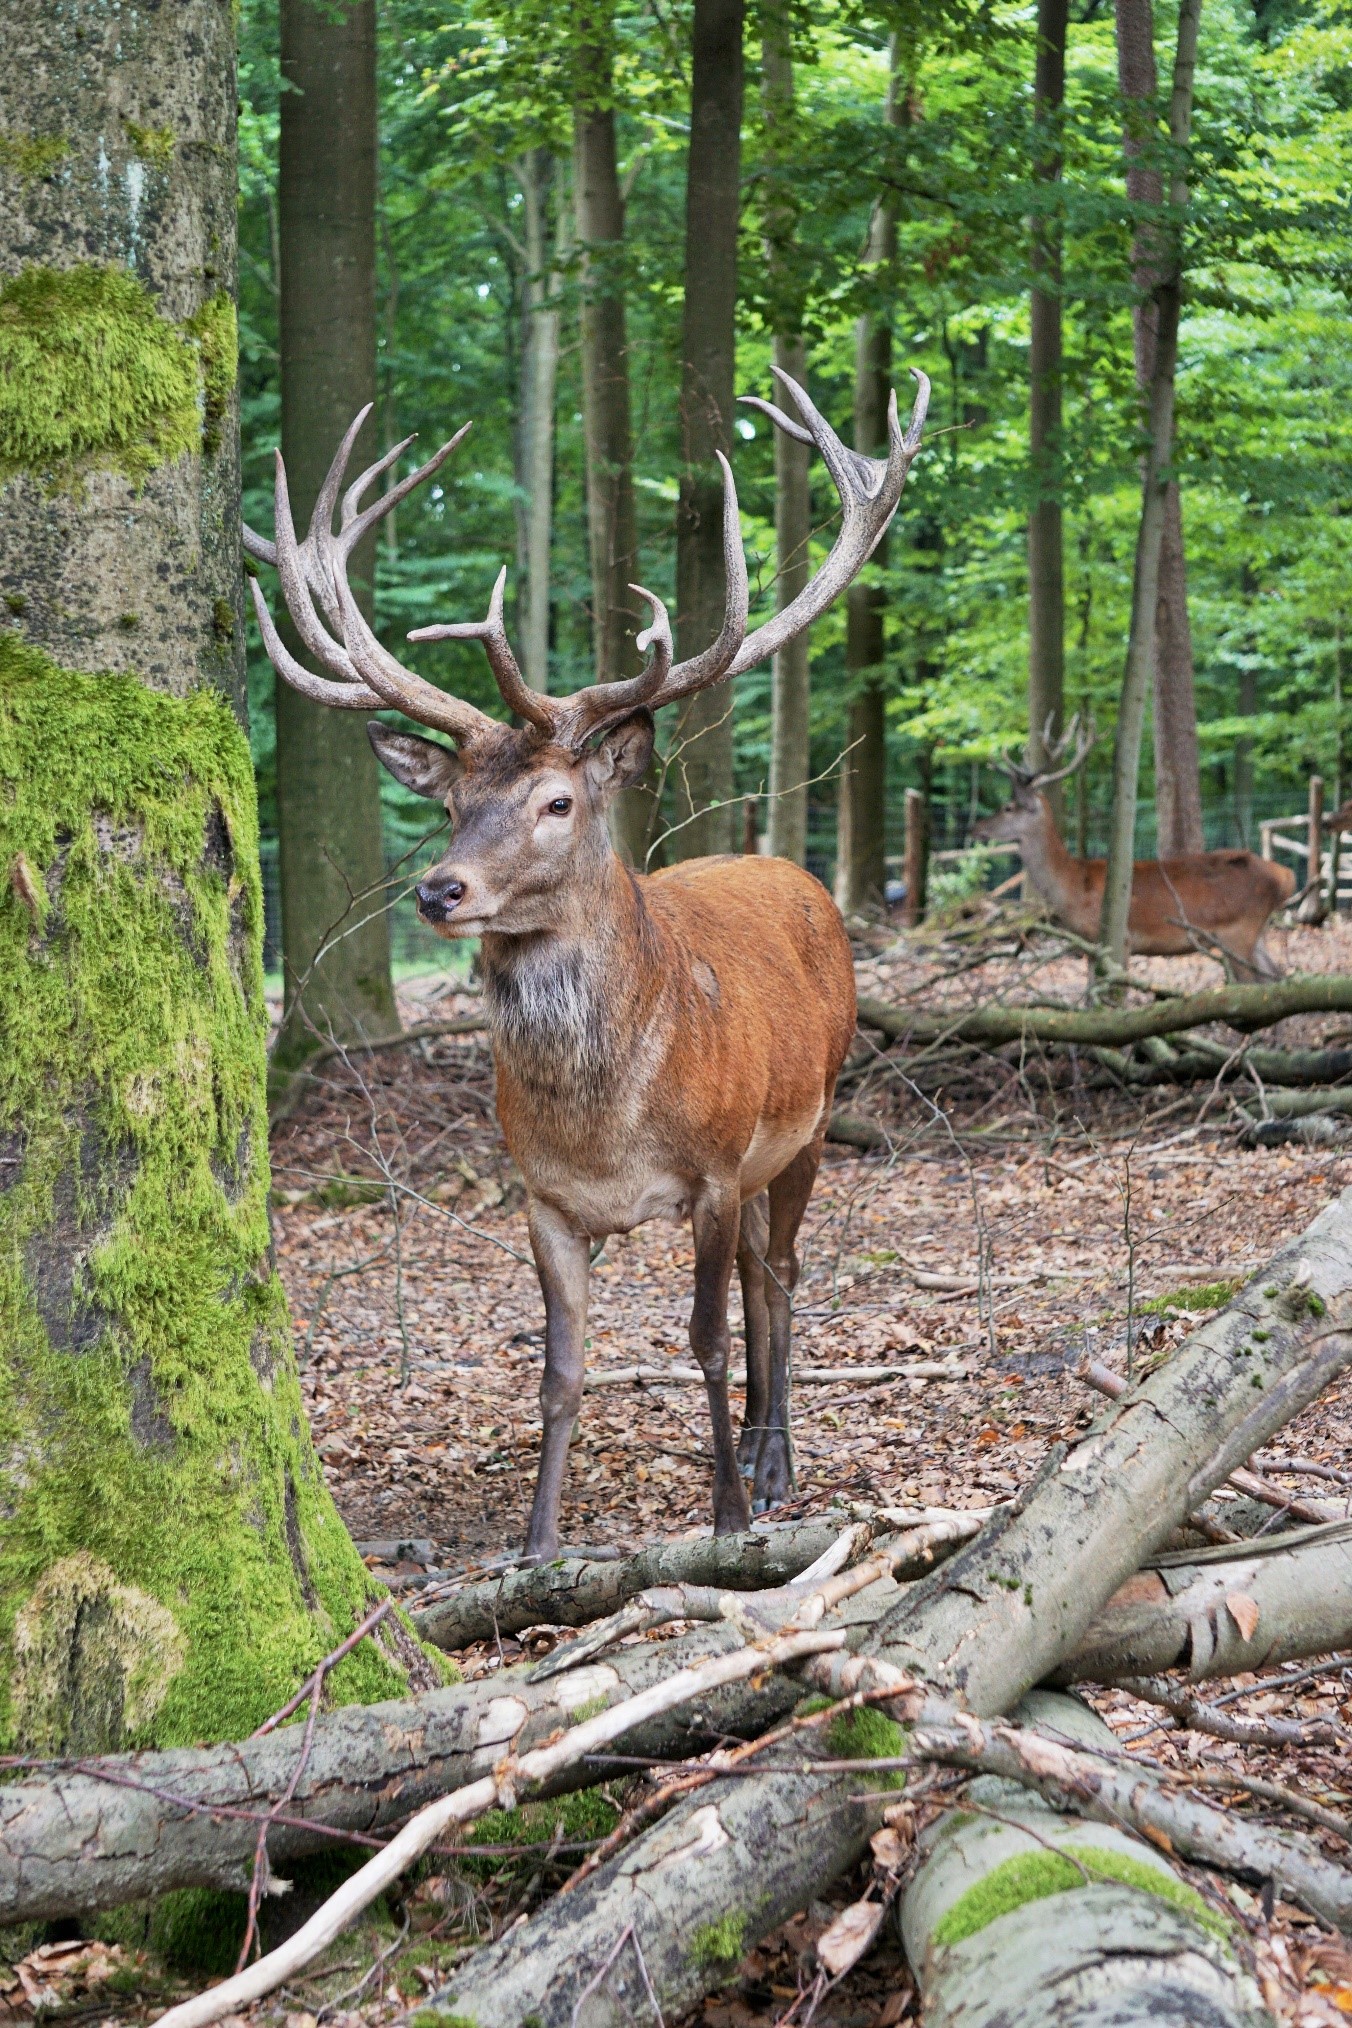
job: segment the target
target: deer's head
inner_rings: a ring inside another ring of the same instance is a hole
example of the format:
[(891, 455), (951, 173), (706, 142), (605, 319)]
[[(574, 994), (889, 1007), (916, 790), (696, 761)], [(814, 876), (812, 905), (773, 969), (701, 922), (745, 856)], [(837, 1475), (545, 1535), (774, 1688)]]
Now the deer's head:
[(558, 921), (562, 896), (611, 854), (605, 815), (616, 792), (642, 778), (653, 750), (655, 710), (755, 667), (808, 627), (858, 573), (888, 525), (921, 440), (930, 389), (925, 375), (915, 372), (920, 389), (904, 436), (891, 397), (886, 459), (874, 460), (846, 448), (798, 384), (779, 372), (805, 421), (798, 423), (768, 402), (750, 399), (784, 433), (820, 449), (842, 500), (842, 523), (832, 552), (805, 588), (773, 618), (747, 636), (748, 586), (732, 472), (720, 454), (724, 477), (725, 614), (718, 638), (698, 656), (676, 663), (667, 609), (654, 594), (634, 585), (653, 611), (650, 625), (637, 639), (647, 663), (638, 676), (554, 698), (527, 686), (508, 642), (503, 617), (504, 570), (498, 577), (485, 620), (417, 629), (409, 640), (480, 639), (504, 703), (520, 723), (508, 725), (418, 676), (384, 649), (358, 608), (347, 584), (347, 558), (374, 523), (444, 462), (466, 434), (467, 424), (424, 465), (363, 510), (360, 499), (413, 441), (398, 444), (344, 491), (337, 532), (332, 523), (353, 443), (369, 408), (349, 428), (320, 491), (304, 542), (296, 540), (281, 454), (277, 456), (274, 542), (244, 529), (246, 551), (277, 568), (288, 609), (302, 640), (328, 675), (315, 675), (292, 657), (278, 635), (258, 582), (251, 585), (266, 649), (278, 673), (303, 694), (333, 707), (369, 711), (390, 708), (454, 741), (454, 749), (374, 721), (368, 731), (380, 761), (407, 787), (444, 804), (453, 826), (450, 852), (418, 884), (418, 912), (441, 935), (530, 933)]
[(1051, 766), (1040, 770), (1031, 769), (1008, 756), (995, 764), (1011, 779), (1010, 800), (1000, 811), (976, 821), (971, 830), (974, 841), (984, 843), (1013, 843), (1024, 849), (1056, 825), (1051, 806), (1043, 791), (1046, 787), (1069, 776), (1084, 764), (1097, 736), (1091, 723), (1081, 724), (1077, 714), (1056, 742), (1050, 740), (1050, 721), (1044, 733), (1044, 744)]

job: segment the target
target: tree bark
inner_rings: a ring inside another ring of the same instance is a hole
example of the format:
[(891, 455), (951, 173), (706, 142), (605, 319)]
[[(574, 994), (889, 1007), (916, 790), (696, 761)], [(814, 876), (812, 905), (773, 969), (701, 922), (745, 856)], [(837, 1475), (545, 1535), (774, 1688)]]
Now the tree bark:
[(1352, 980), (1344, 975), (1313, 976), (1260, 984), (1226, 985), (1142, 1006), (1081, 1009), (1002, 1005), (921, 1013), (864, 997), (857, 1008), (861, 1027), (874, 1028), (895, 1039), (925, 1042), (940, 1039), (997, 1046), (1018, 1040), (1123, 1046), (1147, 1037), (1168, 1035), (1220, 1021), (1245, 1030), (1273, 1025), (1294, 1012), (1352, 1011)]
[[(640, 576), (634, 479), (625, 282), (622, 269), (625, 222), (617, 156), (612, 47), (608, 41), (584, 44), (577, 58), (578, 92), (574, 115), (574, 185), (576, 230), (582, 261), (580, 331), (595, 680), (603, 684), (636, 675), (643, 664), (634, 636), (646, 623), (646, 608), (630, 587)], [(649, 783), (622, 792), (612, 805), (611, 830), (616, 847), (630, 863), (643, 868), (655, 826), (656, 796)]]
[[(1009, 1709), (1077, 1645), (1098, 1611), (1151, 1550), (1271, 1431), (1316, 1397), (1351, 1357), (1352, 1297), (1352, 1198), (1349, 1191), (1266, 1270), (1278, 1293), (1269, 1299), (1254, 1283), (1226, 1313), (1194, 1334), (1170, 1361), (1105, 1415), (1070, 1454), (1055, 1454), (1018, 1511), (1006, 1510), (934, 1576), (908, 1588), (868, 1634), (863, 1655), (822, 1655), (802, 1670), (807, 1681), (830, 1696), (876, 1687), (934, 1685), (980, 1716)], [(435, 2002), (445, 2012), (519, 2028), (535, 2013), (542, 2028), (567, 2028), (577, 1991), (613, 1957), (637, 1991), (640, 1957), (664, 2011), (676, 2013), (713, 1985), (789, 1910), (802, 1908), (859, 1855), (879, 1808), (860, 1799), (861, 1777), (854, 1771), (808, 1778), (797, 1772), (765, 1773), (754, 1780), (721, 1779), (696, 1791), (579, 1888), (471, 1959)], [(828, 1742), (844, 1758), (891, 1758), (905, 1749), (906, 1733), (891, 1720), (882, 1726), (837, 1731)]]
[[(900, 1912), (904, 1943), (921, 1991), (926, 2020), (980, 2028), (1069, 2019), (1135, 2018), (1182, 2028), (1256, 2028), (1270, 2021), (1201, 1896), (1183, 1883), (1158, 1848), (1117, 1828), (1059, 1812), (1018, 1782), (986, 1776), (971, 1786), (971, 1801), (942, 1816), (921, 1835), (922, 1861), (906, 1890)], [(1114, 1749), (1113, 1733), (1088, 1708), (1070, 1697), (1035, 1691), (1018, 1708), (1017, 1717), (1091, 1746)]]
[[(376, 396), (375, 220), (377, 111), (374, 0), (328, 8), (314, 0), (282, 0), (279, 207), (282, 440), (294, 512), (306, 518), (339, 441), (360, 408)], [(351, 1040), (397, 1027), (385, 899), (378, 767), (359, 716), (315, 705), (278, 679), (275, 686), (279, 850), (286, 1013), (274, 1060), (286, 1068), (327, 1038)], [(358, 604), (371, 618), (376, 537), (373, 532), (353, 555), (349, 575)], [(353, 452), (353, 474), (373, 460), (379, 448), (373, 421), (366, 422)], [(287, 634), (293, 654), (306, 655), (294, 634)]]
[[(885, 593), (880, 584), (854, 581), (847, 592), (846, 664), (850, 698), (846, 732), (846, 753), (840, 768), (835, 899), (846, 915), (882, 904), (886, 877), (886, 738), (885, 693), (881, 670), (885, 649)], [(885, 446), (891, 359), (890, 313), (865, 315), (857, 321), (855, 336), (854, 449), (876, 457)], [(892, 198), (883, 195), (874, 205), (867, 259), (889, 277), (896, 258), (896, 214)], [(892, 36), (884, 120), (889, 127), (900, 124), (898, 85), (898, 39)], [(885, 566), (888, 540), (886, 533), (873, 554), (876, 567)]]
[[(743, 90), (743, 0), (693, 0), (690, 142), (688, 152), (680, 410), (684, 461), (677, 523), (677, 630), (680, 656), (687, 658), (703, 650), (721, 630), (725, 600), (722, 540), (723, 487), (714, 452), (730, 453), (735, 389), (738, 221)], [(694, 695), (680, 713), (675, 738), (680, 749), (673, 772), (676, 823), (670, 849), (677, 859), (737, 850), (740, 815), (733, 802), (733, 689), (725, 683)]]
[[(0, 978), (0, 1353), (6, 1432), (0, 1471), (0, 1740), (16, 1751), (56, 1755), (247, 1734), (361, 1613), (372, 1586), (333, 1507), (307, 1432), (269, 1230), (261, 900), (255, 792), (244, 714), (235, 313), (235, 72), (230, 10), (211, 0), (123, 13), (116, 33), (83, 34), (69, 12), (5, 0), (0, 130), (58, 155), (60, 174), (0, 168), (0, 370), (22, 437), (0, 432), (0, 772), (7, 786), (0, 804)], [(389, 1694), (403, 1674), (369, 1649), (341, 1683), (345, 1695)]]
[[(765, 238), (775, 321), (774, 364), (803, 385), (806, 380), (806, 348), (801, 334), (803, 303), (796, 285), (793, 126), (794, 92), (788, 0), (774, 0), (762, 13), (762, 103), (765, 138)], [(772, 661), (768, 848), (771, 854), (806, 864), (810, 762), (810, 629), (781, 649)], [(810, 449), (777, 430), (774, 434), (776, 577), (777, 609), (782, 611), (808, 583), (811, 569)]]
[[(524, 593), (522, 601), (522, 669), (528, 683), (537, 690), (549, 691), (550, 587), (552, 544), (556, 387), (560, 345), (563, 220), (567, 212), (557, 191), (556, 160), (547, 148), (535, 148), (522, 158), (515, 171), (523, 195), (525, 271), (523, 281), (522, 391), (518, 483), (522, 498)], [(556, 223), (551, 230), (551, 200), (556, 210)]]
[[(1130, 634), (1115, 737), (1108, 857), (1100, 936), (1111, 961), (1124, 964), (1134, 856), (1135, 815), (1145, 701), (1155, 657), (1155, 631), (1167, 497), (1167, 475), (1173, 448), (1174, 399), (1181, 284), (1181, 249), (1176, 241), (1160, 251), (1157, 265), (1155, 353), (1150, 381), (1149, 432), (1135, 562)], [(1195, 63), (1201, 0), (1184, 0), (1180, 10), (1170, 118), (1170, 136), (1177, 151), (1186, 150), (1190, 133)], [(1187, 184), (1181, 166), (1175, 168), (1169, 200), (1176, 213), (1187, 201)]]
[[(1158, 857), (1204, 850), (1193, 668), (1179, 483), (1171, 478), (1166, 489), (1154, 642), (1154, 740)], [(1164, 196), (1162, 176), (1151, 157), (1147, 137), (1154, 133), (1157, 78), (1154, 49), (1152, 0), (1115, 0), (1119, 88), (1128, 111), (1123, 146), (1127, 161), (1127, 194), (1132, 206), (1161, 208)], [(1146, 408), (1156, 359), (1157, 309), (1152, 296), (1159, 282), (1159, 230), (1143, 217), (1137, 225), (1133, 249), (1133, 279), (1138, 298), (1132, 313), (1136, 386)]]
[[(1051, 766), (1050, 754), (1064, 724), (1064, 595), (1062, 509), (1062, 228), (1056, 206), (1063, 165), (1060, 126), (1064, 97), (1068, 0), (1039, 0), (1034, 88), (1034, 161), (1035, 203), (1031, 254), (1033, 279), (1030, 302), (1030, 473), (1032, 493), (1028, 525), (1029, 606), (1028, 765), (1036, 771)], [(1059, 825), (1062, 814), (1061, 784), (1053, 784), (1049, 792)]]

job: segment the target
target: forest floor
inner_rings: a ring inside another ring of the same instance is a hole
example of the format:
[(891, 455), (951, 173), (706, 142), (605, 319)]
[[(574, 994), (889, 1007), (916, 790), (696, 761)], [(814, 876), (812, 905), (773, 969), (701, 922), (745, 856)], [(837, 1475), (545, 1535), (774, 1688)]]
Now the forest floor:
[[(916, 1061), (858, 1045), (842, 1102), (886, 1125), (891, 1150), (863, 1157), (829, 1146), (802, 1233), (795, 1329), (798, 1363), (842, 1369), (841, 1380), (796, 1390), (797, 1513), (851, 1500), (971, 1507), (1006, 1499), (1035, 1475), (1050, 1445), (1075, 1437), (1101, 1405), (1073, 1372), (1087, 1352), (1121, 1371), (1176, 1344), (1352, 1179), (1352, 1146), (1239, 1146), (1229, 1096), (1202, 1085), (1128, 1093), (1095, 1087), (1091, 1075), (998, 1057)], [(275, 1232), (314, 1434), (337, 1502), (366, 1556), (413, 1604), (428, 1581), (500, 1557), (522, 1540), (534, 1478), (543, 1311), (527, 1245), (521, 1183), (497, 1135), (487, 1040), (471, 1033), (321, 1065), (302, 1104), (274, 1135)], [(297, 2028), (383, 2023), (407, 2014), (467, 1943), (498, 1932), (565, 1877), (608, 1808), (598, 1822), (571, 1808), (561, 1850), (453, 1863), (403, 1903), (404, 1938), (385, 1916), (329, 1953), (339, 1969), (255, 2012)], [(664, 1381), (588, 1388), (562, 1508), (565, 1543), (623, 1550), (708, 1528), (707, 1420), (699, 1387)], [(688, 1229), (655, 1224), (607, 1244), (594, 1269), (588, 1372), (686, 1363), (692, 1256)], [(861, 990), (894, 1001), (1082, 991), (1083, 963), (1033, 947), (981, 957), (958, 939), (903, 939), (859, 965)], [(1352, 2016), (1352, 1954), (1299, 1912), (1209, 1879), (1240, 1915), (1282, 2023), (1307, 2028)], [(831, 1909), (818, 1905), (748, 1957), (735, 1981), (691, 2019), (716, 2028), (764, 2028), (805, 2015), (797, 2000)], [(1157, 1728), (1141, 1747), (1161, 1761), (1239, 1768), (1299, 1787), (1337, 1811), (1352, 1805), (1352, 1775), (1337, 1753), (1305, 1746), (1274, 1752)], [(1352, 1380), (1332, 1390), (1274, 1442), (1264, 1469), (1307, 1498), (1338, 1491), (1337, 1483), (1281, 1469), (1286, 1459), (1352, 1472)], [(896, 1940), (884, 1942), (820, 2004), (814, 2023), (875, 2028), (910, 2018), (915, 2002)], [(1236, 1713), (1352, 1717), (1350, 1666), (1238, 1698)], [(1292, 932), (1284, 957), (1292, 969), (1331, 971), (1352, 967), (1352, 926)], [(405, 1020), (472, 1013), (475, 999), (429, 977), (403, 988)], [(849, 1371), (917, 1354), (953, 1362), (949, 1379), (859, 1381)], [(1090, 1695), (1121, 1735), (1151, 1727), (1159, 1714), (1114, 1690)], [(459, 1658), (471, 1676), (549, 1644), (527, 1635)], [(1217, 969), (1202, 959), (1137, 966), (1163, 984), (1213, 984)], [(1332, 1040), (1332, 1019), (1304, 1016), (1271, 1039)], [(554, 1832), (561, 1806), (544, 1804), (534, 1837)], [(943, 1289), (917, 1287), (914, 1272), (950, 1278)]]

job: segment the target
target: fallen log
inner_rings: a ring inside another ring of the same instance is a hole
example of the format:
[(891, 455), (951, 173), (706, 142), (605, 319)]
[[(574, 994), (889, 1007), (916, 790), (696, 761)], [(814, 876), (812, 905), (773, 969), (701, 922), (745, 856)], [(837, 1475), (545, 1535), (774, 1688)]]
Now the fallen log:
[[(260, 1819), (279, 1802), (294, 1772), (302, 1728), (298, 1723), (264, 1738), (216, 1748), (119, 1755), (28, 1774), (0, 1788), (0, 1924), (92, 1913), (180, 1886), (244, 1886)], [(367, 1839), (388, 1831), (430, 1800), (484, 1777), (509, 1746), (522, 1753), (585, 1710), (631, 1696), (672, 1671), (732, 1650), (742, 1637), (727, 1620), (661, 1644), (616, 1648), (604, 1662), (549, 1680), (525, 1666), (404, 1701), (321, 1714), (306, 1771), (268, 1840), (277, 1868), (344, 1835)], [(1186, 1664), (1195, 1647), (1199, 1678), (1352, 1645), (1352, 1548), (1343, 1529), (1301, 1530), (1263, 1550), (1255, 1543), (1234, 1562), (1204, 1552), (1155, 1558), (1159, 1573), (1137, 1574), (1107, 1603), (1053, 1680), (1109, 1682)], [(756, 1684), (723, 1690), (617, 1741), (617, 1750), (661, 1761), (707, 1750), (726, 1737), (752, 1738), (785, 1717), (802, 1693), (790, 1678), (770, 1674)], [(837, 1608), (826, 1624), (842, 1627), (853, 1650), (900, 1594), (896, 1581), (879, 1581)], [(1223, 1601), (1246, 1592), (1260, 1615), (1250, 1642)], [(559, 1789), (596, 1780), (593, 1767), (559, 1778)], [(738, 1594), (752, 1612), (763, 1609), (762, 1596)], [(1209, 1629), (1205, 1644), (1196, 1635), (1204, 1617)]]
[(995, 1046), (1016, 1041), (1123, 1047), (1149, 1037), (1173, 1034), (1219, 1022), (1244, 1031), (1267, 1027), (1300, 1012), (1352, 1012), (1352, 977), (1341, 975), (1307, 975), (1256, 984), (1229, 984), (1157, 1001), (1145, 1006), (1076, 1008), (992, 1004), (963, 1009), (913, 1010), (865, 997), (858, 1002), (859, 1023), (895, 1039), (926, 1043), (942, 1039)]
[(686, 1584), (750, 1591), (771, 1589), (793, 1582), (850, 1531), (848, 1523), (828, 1519), (802, 1522), (775, 1529), (752, 1529), (748, 1533), (659, 1544), (620, 1561), (560, 1561), (518, 1569), (463, 1587), (444, 1600), (424, 1606), (411, 1615), (419, 1637), (447, 1651), (540, 1625), (580, 1627), (611, 1613), (638, 1594), (659, 1586)]
[[(885, 1672), (959, 1694), (980, 1715), (1006, 1710), (1069, 1655), (1112, 1594), (1207, 1495), (1352, 1360), (1352, 1338), (1338, 1327), (1352, 1322), (1352, 1191), (1329, 1208), (1219, 1315), (1184, 1342), (1172, 1359), (1105, 1412), (1073, 1451), (1055, 1454), (1020, 1505), (997, 1514), (978, 1538), (931, 1577), (905, 1589), (866, 1634), (863, 1653), (820, 1657), (808, 1680), (832, 1698), (859, 1690)], [(691, 2006), (784, 1914), (804, 1907), (859, 1856), (878, 1819), (858, 1798), (858, 1776), (821, 1772), (814, 1786), (798, 1773), (716, 1781), (685, 1801), (582, 1885), (473, 1957), (433, 2003), (440, 2011), (503, 2028), (520, 2028), (534, 2014), (543, 2028), (569, 2028), (572, 1993), (627, 1947), (665, 2012)], [(899, 1727), (886, 1723), (859, 1742), (871, 1757), (895, 1755), (905, 1738)]]
[[(825, 1385), (843, 1382), (874, 1383), (895, 1379), (920, 1380), (963, 1380), (971, 1370), (964, 1362), (949, 1360), (914, 1360), (884, 1365), (849, 1367), (806, 1367), (793, 1369), (793, 1385)], [(705, 1385), (705, 1376), (700, 1368), (672, 1362), (664, 1365), (648, 1364), (591, 1371), (584, 1376), (584, 1390), (619, 1385)], [(979, 1286), (944, 1276), (941, 1285), (964, 1293)], [(746, 1370), (733, 1370), (728, 1375), (728, 1386), (735, 1389), (746, 1385)], [(920, 1286), (937, 1284), (941, 1278), (928, 1277), (928, 1284), (913, 1276)]]
[[(1064, 2020), (1147, 2020), (1164, 2028), (1251, 2028), (1270, 2023), (1253, 1982), (1242, 1969), (1220, 1919), (1179, 1876), (1159, 1848), (1118, 1828), (1059, 1812), (1019, 1783), (984, 1776), (969, 1784), (957, 1806), (920, 1834), (921, 1860), (901, 1900), (900, 1928), (930, 2028), (1034, 2028)], [(1115, 1747), (1110, 1729), (1075, 1699), (1034, 1691), (1015, 1711), (1019, 1721), (1046, 1725), (1083, 1744)]]
[[(1269, 1117), (1276, 1119), (1298, 1119), (1321, 1113), (1334, 1114), (1352, 1111), (1352, 1087), (1338, 1087), (1295, 1092), (1273, 1091), (1266, 1094), (1266, 1103)], [(1258, 1124), (1258, 1115), (1245, 1115)]]

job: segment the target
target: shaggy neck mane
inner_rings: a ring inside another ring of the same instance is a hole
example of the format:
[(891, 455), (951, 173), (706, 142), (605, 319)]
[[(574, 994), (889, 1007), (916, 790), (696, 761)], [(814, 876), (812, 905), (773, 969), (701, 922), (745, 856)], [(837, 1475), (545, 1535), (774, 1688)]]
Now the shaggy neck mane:
[(521, 936), (484, 936), (482, 947), (484, 990), (496, 1047), (520, 1082), (553, 1104), (593, 1105), (606, 1101), (643, 1027), (641, 1012), (630, 1005), (637, 997), (644, 971), (639, 953), (657, 934), (633, 878), (615, 862), (618, 877), (564, 928)]

